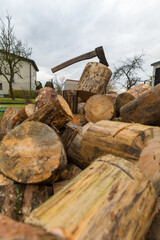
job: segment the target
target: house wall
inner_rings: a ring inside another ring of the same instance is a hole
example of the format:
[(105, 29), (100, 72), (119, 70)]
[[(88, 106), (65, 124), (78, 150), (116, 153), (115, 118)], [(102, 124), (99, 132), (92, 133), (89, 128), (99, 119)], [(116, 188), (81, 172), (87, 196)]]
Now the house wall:
[(154, 87), (155, 77), (156, 68), (160, 68), (160, 63), (155, 65), (154, 64), (153, 69), (152, 82), (152, 87)]
[(78, 83), (78, 81), (74, 81), (66, 80), (66, 82), (64, 84), (64, 90), (71, 90), (75, 89)]
[[(22, 67), (20, 71), (21, 73), (22, 78), (21, 78), (17, 75), (15, 75), (13, 86), (13, 89), (31, 90), (35, 90), (36, 88), (35, 82), (36, 80), (36, 71), (32, 64), (29, 62), (22, 61)], [(8, 94), (9, 89), (9, 85), (6, 79), (1, 75), (0, 76), (0, 83), (2, 83), (2, 90), (0, 90), (0, 95), (7, 94)], [(31, 84), (30, 81), (30, 77), (31, 79)]]

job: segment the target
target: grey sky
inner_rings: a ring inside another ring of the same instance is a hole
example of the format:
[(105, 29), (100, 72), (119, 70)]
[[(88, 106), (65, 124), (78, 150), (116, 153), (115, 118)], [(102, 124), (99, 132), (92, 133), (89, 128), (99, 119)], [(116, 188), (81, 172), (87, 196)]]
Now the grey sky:
[[(127, 57), (131, 57), (144, 51), (146, 53), (144, 66), (146, 73), (141, 75), (142, 79), (148, 79), (152, 72), (152, 68), (149, 64), (160, 60), (160, 24), (159, 17), (160, 1), (158, 0), (105, 0), (38, 0), (0, 0), (1, 5), (0, 12), (0, 17), (5, 20), (6, 9), (12, 17), (12, 22), (15, 26), (14, 30), (17, 37), (23, 41), (27, 41), (29, 47), (32, 47), (33, 51), (31, 58), (34, 60), (39, 68), (38, 79), (44, 83), (48, 80), (54, 77), (51, 68), (71, 58), (93, 50), (97, 47), (103, 45), (107, 59), (110, 65), (110, 69), (113, 70), (114, 65), (118, 65), (119, 59), (123, 60)], [(77, 63), (56, 73), (57, 77), (63, 77), (73, 79), (79, 79), (86, 64), (86, 62)], [(96, 58), (90, 61), (99, 61)]]

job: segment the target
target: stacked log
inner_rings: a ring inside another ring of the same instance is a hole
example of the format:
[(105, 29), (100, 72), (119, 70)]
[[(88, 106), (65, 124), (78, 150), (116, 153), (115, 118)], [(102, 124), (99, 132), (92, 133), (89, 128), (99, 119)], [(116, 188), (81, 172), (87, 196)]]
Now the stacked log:
[(44, 87), (37, 91), (37, 97), (35, 99), (36, 107), (36, 111), (46, 104), (47, 103), (53, 100), (56, 95), (57, 95), (56, 91), (52, 88), (48, 87)]
[(22, 239), (27, 240), (49, 240), (62, 240), (62, 238), (60, 237), (55, 236), (54, 234), (48, 233), (44, 230), (41, 228), (36, 227), (26, 224), (17, 222), (1, 214), (0, 215), (0, 239), (5, 240), (18, 240)]
[(62, 96), (68, 104), (73, 114), (77, 114), (78, 97), (78, 94), (76, 90), (63, 90), (61, 93)]
[[(156, 189), (157, 193), (160, 193), (159, 189), (160, 181), (160, 168), (159, 164), (160, 160), (160, 153), (159, 155), (160, 143), (159, 139), (160, 133), (160, 128), (138, 124), (134, 124), (118, 122), (106, 121), (100, 121), (93, 125), (88, 128), (83, 136), (81, 143), (80, 155), (79, 158), (83, 165), (88, 166), (96, 158), (102, 155), (110, 153), (116, 156), (122, 157), (130, 161), (136, 165), (140, 167), (141, 171), (150, 179), (151, 179)], [(147, 160), (146, 155), (148, 155)]]
[(139, 240), (143, 239), (149, 227), (156, 212), (156, 194), (151, 184), (135, 166), (128, 162), (120, 158), (109, 155), (99, 158), (95, 161), (86, 169), (69, 183), (58, 193), (32, 212), (26, 222), (40, 226), (49, 232), (67, 239), (118, 239)]
[(120, 112), (120, 108), (124, 106), (126, 104), (135, 99), (136, 99), (144, 94), (150, 90), (151, 90), (152, 87), (151, 86), (147, 84), (142, 83), (138, 85), (137, 85), (134, 87), (125, 92), (118, 95), (116, 101), (116, 108), (119, 116)]
[(100, 63), (96, 62), (88, 62), (86, 66), (78, 83), (76, 89), (78, 91), (78, 95), (83, 101), (87, 101), (88, 98), (94, 94), (102, 94), (106, 93), (106, 87), (111, 77), (112, 73), (110, 69), (106, 66)]
[(101, 95), (97, 94), (89, 98), (86, 103), (84, 107), (85, 115), (86, 119), (90, 122), (96, 123), (97, 122), (101, 120), (109, 120), (115, 117), (115, 112), (116, 114), (115, 107), (115, 97), (110, 95), (104, 95), (106, 94)]
[(120, 111), (121, 121), (128, 122), (132, 122), (150, 125), (159, 126), (160, 126), (160, 83), (143, 95), (123, 106)]
[(71, 112), (70, 108), (67, 103), (61, 95), (56, 95), (52, 100), (48, 102), (40, 108), (39, 109), (39, 110), (25, 120), (25, 122), (32, 121), (36, 121), (44, 123), (54, 128), (55, 126), (57, 129), (61, 129), (65, 124), (71, 120), (72, 120), (73, 116), (72, 112)]
[(48, 182), (52, 183), (59, 178), (61, 171), (67, 166), (67, 161), (63, 146), (58, 136), (55, 131), (48, 126), (42, 123), (38, 122), (30, 121), (32, 122), (23, 123), (12, 130), (4, 137), (1, 143), (0, 150), (0, 168), (2, 173), (9, 178), (17, 182), (22, 183), (27, 183), (31, 184), (43, 182)]

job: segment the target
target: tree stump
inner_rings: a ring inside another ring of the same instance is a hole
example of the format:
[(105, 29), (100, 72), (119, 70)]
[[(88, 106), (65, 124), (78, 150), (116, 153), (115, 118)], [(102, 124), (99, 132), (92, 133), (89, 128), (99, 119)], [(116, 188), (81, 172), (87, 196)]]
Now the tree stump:
[(134, 239), (139, 240), (143, 239), (151, 223), (156, 212), (156, 195), (152, 185), (144, 176), (139, 169), (132, 164), (120, 158), (108, 155), (97, 159), (79, 175), (69, 183), (58, 193), (52, 197), (38, 208), (32, 212), (26, 222), (39, 225), (49, 232), (53, 233), (66, 239), (79, 239), (83, 240), (100, 239), (104, 239), (111, 240), (115, 239), (119, 240), (123, 239), (132, 240)]
[(67, 163), (66, 156), (61, 142), (58, 136), (55, 131), (48, 126), (42, 123), (32, 121), (27, 123), (23, 123), (12, 130), (4, 137), (1, 143), (0, 150), (0, 167), (1, 171), (4, 175), (17, 182), (22, 183), (28, 183), (51, 182), (55, 181), (60, 172), (66, 167)]
[(142, 83), (132, 88), (125, 92), (118, 95), (116, 101), (116, 108), (119, 116), (120, 112), (120, 108), (131, 101), (141, 96), (153, 88), (151, 86), (147, 84)]
[(121, 108), (120, 112), (121, 120), (125, 122), (132, 122), (150, 125), (156, 126), (160, 126), (160, 84), (158, 84), (146, 93), (145, 94), (130, 102)]
[(49, 102), (44, 105), (36, 112), (25, 120), (25, 122), (31, 121), (35, 121), (42, 122), (54, 128), (55, 127), (58, 129), (60, 129), (73, 118), (73, 115), (67, 103), (62, 96), (58, 95), (56, 97)]
[(63, 239), (54, 235), (55, 234), (48, 233), (44, 230), (41, 228), (36, 227), (26, 224), (18, 222), (15, 221), (1, 214), (0, 215), (0, 239), (5, 240), (32, 240), (30, 239), (35, 240), (61, 240)]
[(13, 219), (18, 221), (22, 221), (27, 217), (28, 217), (32, 210), (36, 208), (46, 201), (47, 200), (53, 195), (53, 188), (52, 186), (38, 185), (27, 184), (29, 185), (15, 183), (1, 174), (0, 175), (0, 213), (1, 213)]
[(88, 166), (93, 160), (102, 155), (110, 153), (116, 156), (122, 157), (130, 161), (136, 165), (139, 166), (144, 175), (145, 175), (152, 180), (156, 190), (160, 193), (160, 150), (159, 152), (160, 146), (159, 140), (160, 132), (160, 128), (138, 124), (134, 124), (126, 123), (111, 121), (100, 121), (93, 125), (88, 128), (83, 136), (82, 142), (81, 143), (80, 157), (83, 165)]
[(87, 100), (91, 95), (96, 94), (102, 94), (106, 93), (106, 87), (111, 77), (112, 73), (110, 69), (106, 66), (100, 63), (96, 62), (88, 62), (84, 70), (76, 88), (77, 92), (78, 90), (78, 95), (83, 101), (87, 101)]
[(85, 115), (86, 119), (90, 122), (96, 123), (97, 122), (101, 120), (108, 120), (112, 119), (115, 115), (115, 106), (113, 98), (111, 96), (107, 95), (103, 94), (105, 95), (95, 95), (89, 98), (86, 103), (84, 107)]
[(81, 168), (82, 169), (83, 169), (87, 166), (81, 161), (80, 151), (81, 147), (82, 138), (85, 132), (89, 127), (93, 125), (94, 124), (90, 122), (85, 125), (86, 126), (81, 127), (80, 131), (78, 133), (75, 137), (71, 144), (70, 145), (67, 151), (67, 154), (68, 160), (75, 164), (77, 166)]

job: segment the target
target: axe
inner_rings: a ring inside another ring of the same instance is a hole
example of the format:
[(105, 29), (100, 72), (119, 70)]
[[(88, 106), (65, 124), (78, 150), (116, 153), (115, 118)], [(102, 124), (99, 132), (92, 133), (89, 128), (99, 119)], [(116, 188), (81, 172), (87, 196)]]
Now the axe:
[(51, 69), (53, 73), (58, 71), (77, 62), (84, 60), (90, 59), (97, 56), (99, 59), (100, 63), (105, 64), (103, 65), (109, 66), (109, 65), (106, 59), (103, 48), (101, 45), (100, 47), (94, 48), (96, 49), (92, 51), (79, 56), (69, 60), (56, 66)]

